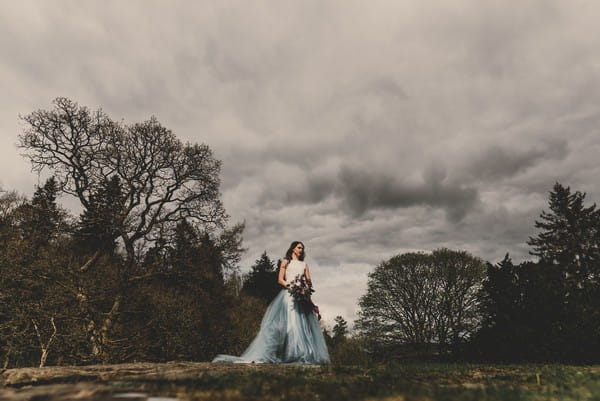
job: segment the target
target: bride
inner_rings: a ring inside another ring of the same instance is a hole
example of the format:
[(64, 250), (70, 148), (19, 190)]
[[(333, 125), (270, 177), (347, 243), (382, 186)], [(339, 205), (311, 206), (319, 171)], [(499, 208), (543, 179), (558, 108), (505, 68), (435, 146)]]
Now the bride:
[(220, 354), (215, 357), (213, 362), (258, 363), (291, 363), (320, 364), (329, 363), (329, 356), (326, 344), (315, 313), (300, 301), (296, 301), (288, 290), (296, 278), (303, 278), (310, 281), (310, 273), (307, 265), (304, 261), (305, 254), (303, 242), (293, 241), (290, 246), (281, 264), (279, 272), (278, 283), (284, 287), (269, 305), (262, 320), (259, 332), (253, 341), (240, 357)]

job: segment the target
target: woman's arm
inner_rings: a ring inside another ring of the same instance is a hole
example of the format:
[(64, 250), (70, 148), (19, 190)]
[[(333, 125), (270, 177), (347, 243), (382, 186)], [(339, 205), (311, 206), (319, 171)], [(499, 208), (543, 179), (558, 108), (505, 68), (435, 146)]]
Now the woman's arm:
[(283, 259), (280, 266), (278, 278), (278, 283), (284, 287), (287, 287), (288, 283), (285, 280), (285, 274), (288, 261), (287, 259)]
[(312, 281), (310, 276), (309, 267), (308, 269), (308, 264), (305, 264), (305, 270), (304, 272), (306, 279)]

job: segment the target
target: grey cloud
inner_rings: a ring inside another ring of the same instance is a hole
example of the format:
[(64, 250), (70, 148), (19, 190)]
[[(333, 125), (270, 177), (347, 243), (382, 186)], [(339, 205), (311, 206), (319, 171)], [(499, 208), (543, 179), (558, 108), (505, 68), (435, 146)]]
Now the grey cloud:
[(563, 160), (568, 154), (568, 145), (566, 140), (558, 139), (543, 142), (537, 146), (531, 148), (527, 148), (523, 145), (516, 143), (509, 147), (495, 144), (490, 146), (483, 150), (478, 150), (473, 158), (465, 169), (464, 174), (482, 180), (488, 180), (505, 179), (513, 176), (545, 161), (554, 160)]
[(430, 169), (425, 175), (423, 182), (415, 184), (404, 183), (396, 177), (390, 174), (375, 174), (363, 171), (350, 167), (344, 167), (340, 172), (340, 181), (338, 193), (342, 194), (344, 200), (351, 213), (358, 217), (371, 208), (397, 208), (408, 207), (417, 205), (443, 208), (452, 220), (459, 220), (477, 203), (478, 197), (476, 188), (444, 182), (444, 171), (439, 169)]
[(222, 50), (215, 39), (209, 39), (206, 44), (203, 60), (208, 67), (210, 72), (219, 80), (223, 82), (228, 82), (243, 81), (247, 80), (252, 81), (258, 79), (258, 74), (251, 68), (256, 66), (250, 66), (236, 59)]
[[(421, 182), (408, 182), (403, 180), (401, 172), (395, 174), (390, 171), (382, 172), (372, 171), (367, 168), (345, 164), (334, 173), (326, 171), (319, 175), (317, 170), (306, 176), (304, 183), (299, 176), (295, 180), (291, 177), (290, 186), (286, 188), (274, 187), (266, 187), (259, 203), (279, 207), (293, 203), (316, 204), (330, 198), (334, 198), (349, 217), (359, 218), (369, 211), (375, 209), (399, 209), (419, 206), (444, 209), (451, 220), (456, 221), (461, 219), (479, 203), (477, 188), (446, 180), (446, 171), (440, 167), (429, 167), (424, 173)], [(292, 183), (299, 184), (295, 187)]]
[(365, 97), (365, 95), (370, 95), (382, 99), (387, 99), (392, 102), (398, 101), (402, 101), (408, 97), (404, 90), (396, 80), (391, 76), (385, 76), (381, 76), (373, 77), (366, 82), (362, 83), (357, 87), (351, 87), (347, 90), (337, 94), (336, 98), (337, 102), (341, 100), (347, 102), (351, 99), (356, 98), (360, 99)]

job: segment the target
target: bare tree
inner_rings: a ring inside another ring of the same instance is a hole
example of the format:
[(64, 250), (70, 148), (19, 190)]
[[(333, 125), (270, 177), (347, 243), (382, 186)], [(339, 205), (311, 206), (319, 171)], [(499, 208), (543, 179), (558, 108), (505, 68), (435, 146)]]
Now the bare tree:
[(93, 112), (66, 98), (57, 98), (54, 102), (55, 108), (49, 111), (39, 110), (21, 118), (29, 125), (20, 137), (20, 148), (24, 149), (35, 171), (51, 170), (60, 183), (63, 192), (77, 197), (84, 208), (89, 208), (91, 198), (107, 180), (117, 175), (122, 183), (123, 203), (120, 212), (121, 222), (119, 235), (126, 251), (129, 264), (135, 260), (135, 243), (143, 239), (151, 239), (153, 234), (164, 225), (186, 219), (196, 220), (206, 225), (222, 226), (226, 216), (220, 200), (219, 187), (220, 162), (214, 158), (208, 145), (184, 144), (169, 130), (164, 127), (154, 118), (142, 123), (130, 125), (114, 122), (100, 110)]
[(12, 223), (13, 213), (18, 207), (24, 203), (26, 199), (23, 195), (19, 194), (15, 191), (7, 191), (0, 189), (0, 223), (4, 226), (10, 226)]
[(357, 326), (360, 331), (372, 340), (375, 345), (385, 348), (401, 345), (410, 345), (427, 348), (433, 344), (443, 347), (449, 344), (454, 344), (470, 335), (477, 326), (478, 321), (476, 313), (477, 291), (484, 277), (484, 266), (483, 262), (467, 253), (441, 249), (430, 254), (420, 253), (407, 253), (395, 256), (379, 265), (370, 273), (367, 292), (360, 300), (361, 311)]
[(434, 251), (431, 255), (433, 265), (436, 272), (437, 284), (436, 333), (436, 340), (442, 347), (452, 344), (456, 344), (469, 338), (479, 327), (481, 318), (479, 308), (479, 298), (478, 294), (485, 276), (485, 263), (480, 259), (475, 257), (464, 251), (455, 251), (443, 248)]
[[(219, 185), (220, 162), (214, 158), (208, 145), (184, 144), (170, 131), (153, 118), (144, 122), (129, 125), (111, 120), (102, 110), (92, 111), (66, 98), (56, 98), (53, 110), (39, 110), (20, 118), (26, 123), (19, 145), (31, 162), (34, 171), (50, 170), (57, 180), (63, 193), (75, 196), (86, 211), (92, 206), (94, 197), (104, 185), (116, 176), (120, 185), (121, 199), (114, 207), (116, 216), (112, 232), (124, 250), (125, 266), (121, 273), (119, 289), (115, 295), (110, 308), (105, 312), (101, 322), (89, 322), (88, 327), (94, 327), (94, 352), (100, 356), (120, 308), (128, 283), (146, 275), (135, 271), (145, 244), (156, 239), (158, 235), (184, 219), (201, 225), (206, 229), (222, 228), (227, 218), (220, 200)], [(99, 248), (78, 268), (82, 274), (92, 268), (101, 255), (103, 249)], [(70, 289), (85, 309), (87, 297), (79, 287)]]
[(51, 346), (55, 339), (58, 331), (56, 326), (54, 317), (50, 317), (50, 322), (52, 327), (52, 331), (48, 333), (44, 333), (44, 330), (40, 326), (40, 322), (33, 318), (31, 319), (38, 341), (40, 349), (40, 361), (39, 368), (44, 367), (50, 350)]

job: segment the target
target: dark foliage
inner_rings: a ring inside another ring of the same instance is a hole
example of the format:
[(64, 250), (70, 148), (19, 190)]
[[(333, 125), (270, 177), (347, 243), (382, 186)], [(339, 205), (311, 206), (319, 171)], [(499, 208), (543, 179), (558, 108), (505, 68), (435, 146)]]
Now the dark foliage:
[(242, 292), (248, 295), (262, 300), (268, 304), (272, 301), (277, 294), (283, 289), (278, 283), (277, 278), (278, 273), (275, 267), (275, 263), (271, 260), (265, 250), (260, 258), (256, 260), (245, 280), (242, 287)]
[(122, 217), (124, 212), (124, 205), (125, 203), (120, 178), (115, 175), (102, 181), (99, 187), (90, 197), (88, 206), (80, 216), (79, 227), (75, 232), (74, 239), (81, 250), (89, 253), (93, 253), (99, 250), (102, 252), (113, 252), (116, 246), (116, 240), (124, 230)]
[[(180, 222), (177, 226), (173, 243), (161, 251), (153, 248), (146, 261), (146, 270), (157, 272), (148, 280), (139, 280), (132, 288), (132, 296), (127, 297), (119, 324), (115, 329), (115, 336), (122, 339), (123, 344), (119, 349), (119, 360), (147, 360), (162, 361), (178, 359), (206, 360), (227, 347), (231, 323), (226, 312), (230, 310), (234, 303), (233, 294), (226, 292), (219, 251), (215, 239), (206, 233), (201, 232), (188, 223)], [(163, 257), (156, 258), (161, 252)]]
[(598, 235), (600, 228), (600, 218), (595, 206), (584, 207), (585, 195), (579, 192), (571, 194), (570, 189), (557, 183), (548, 197), (550, 212), (543, 212), (535, 226), (542, 231), (528, 242), (533, 248), (532, 254), (539, 257), (538, 262), (527, 262), (514, 266), (508, 255), (497, 265), (488, 264), (487, 275), (481, 294), (484, 322), (470, 349), (478, 357), (490, 360), (508, 361), (579, 362), (591, 363), (600, 361), (600, 287), (598, 279), (600, 270), (598, 254), (600, 243)]
[(535, 223), (535, 227), (540, 230), (537, 236), (531, 238), (527, 243), (533, 247), (531, 254), (539, 257), (542, 261), (563, 266), (564, 273), (569, 273), (569, 278), (576, 286), (578, 281), (588, 283), (590, 276), (597, 279), (600, 260), (600, 210), (596, 210), (596, 204), (588, 207), (584, 207), (585, 194), (578, 191), (572, 194), (569, 188), (556, 183), (549, 195), (549, 212), (543, 211), (539, 219)]
[[(246, 332), (239, 324), (249, 325), (245, 308), (253, 302), (240, 303), (225, 278), (236, 271), (241, 256), (243, 224), (225, 227), (226, 217), (219, 198), (219, 161), (214, 159), (208, 146), (184, 144), (155, 120), (128, 126), (113, 121), (100, 111), (93, 113), (68, 99), (58, 98), (54, 110), (35, 112), (23, 118), (28, 125), (20, 141), (36, 170), (47, 169), (57, 174), (36, 190), (31, 202), (13, 193), (0, 192), (0, 363), (5, 367), (41, 365), (176, 359), (205, 360), (247, 341)], [(77, 220), (71, 217), (56, 202), (60, 194), (72, 195), (80, 201), (83, 211)]]
[[(77, 322), (77, 315), (73, 309), (71, 295), (65, 291), (63, 266), (66, 260), (63, 250), (66, 243), (69, 227), (65, 213), (56, 203), (58, 191), (55, 179), (49, 178), (44, 186), (37, 188), (31, 201), (22, 200), (18, 205), (13, 205), (8, 213), (3, 216), (0, 269), (0, 298), (0, 323), (3, 364), (7, 366), (14, 364), (31, 364), (42, 365), (56, 361), (60, 357), (55, 351), (58, 344), (71, 337), (71, 329)], [(73, 348), (67, 348), (64, 358), (68, 360)]]
[(338, 315), (334, 318), (335, 324), (332, 330), (333, 335), (332, 338), (334, 344), (342, 343), (346, 340), (348, 333), (347, 322), (343, 317)]

